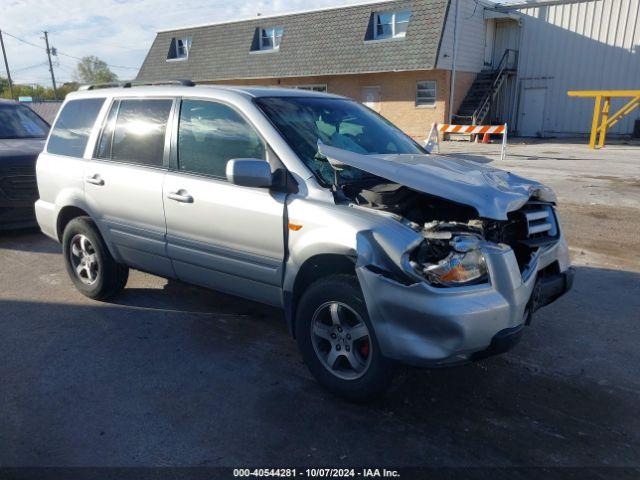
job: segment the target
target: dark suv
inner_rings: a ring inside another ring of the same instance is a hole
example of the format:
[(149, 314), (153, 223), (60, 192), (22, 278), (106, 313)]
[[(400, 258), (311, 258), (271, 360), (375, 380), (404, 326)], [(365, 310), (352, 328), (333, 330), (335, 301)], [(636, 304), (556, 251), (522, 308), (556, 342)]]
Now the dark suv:
[(35, 226), (34, 203), (38, 197), (35, 169), (36, 160), (44, 145), (44, 141), (49, 131), (49, 125), (45, 121), (29, 108), (12, 101), (0, 99), (0, 229), (17, 228)]

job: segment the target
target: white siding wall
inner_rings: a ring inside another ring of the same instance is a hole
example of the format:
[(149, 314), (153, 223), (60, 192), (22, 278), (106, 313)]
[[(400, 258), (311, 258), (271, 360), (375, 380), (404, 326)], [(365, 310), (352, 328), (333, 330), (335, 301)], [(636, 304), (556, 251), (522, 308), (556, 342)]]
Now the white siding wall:
[[(546, 88), (546, 95), (543, 132), (544, 136), (580, 134), (587, 134), (590, 129), (593, 106), (593, 100), (568, 97), (566, 91), (572, 90), (617, 89), (640, 89), (640, 0), (597, 0), (585, 2), (520, 10), (523, 19), (518, 72), (518, 99), (515, 104), (521, 108), (523, 91), (527, 88)], [(615, 126), (612, 133), (631, 134), (634, 120), (640, 118), (640, 111), (636, 111)], [(526, 117), (517, 112), (518, 130), (522, 130)], [(613, 102), (612, 110), (620, 106), (622, 101)]]
[[(495, 36), (493, 54), (493, 68), (497, 69), (504, 53), (508, 48), (519, 52), (520, 48), (521, 27), (518, 21), (513, 19), (500, 19), (494, 21), (496, 25), (495, 30)], [(492, 123), (508, 123), (509, 130), (513, 131), (514, 127), (512, 116), (513, 106), (517, 93), (518, 80), (517, 76), (513, 75), (508, 77), (495, 99), (489, 118)]]
[(495, 30), (495, 36), (493, 54), (493, 67), (497, 69), (506, 49), (520, 50), (520, 34), (521, 28), (518, 22), (512, 19), (500, 19), (495, 21), (496, 25)]
[(446, 21), (437, 62), (437, 69), (452, 69), (453, 45), (455, 13), (456, 3), (459, 1), (458, 26), (458, 43), (456, 65), (457, 70), (477, 73), (482, 70), (484, 62), (485, 29), (486, 25), (484, 19), (484, 4), (474, 0), (451, 0)]

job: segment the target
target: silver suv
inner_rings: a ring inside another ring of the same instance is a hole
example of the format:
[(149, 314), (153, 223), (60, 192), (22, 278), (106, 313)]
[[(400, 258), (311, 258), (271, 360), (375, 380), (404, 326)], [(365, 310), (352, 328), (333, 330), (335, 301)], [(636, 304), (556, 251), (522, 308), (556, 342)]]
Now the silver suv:
[(381, 393), (390, 383), (395, 362), (431, 367), (459, 364), (506, 351), (517, 342), (535, 310), (556, 299), (570, 288), (573, 276), (566, 245), (555, 213), (555, 195), (545, 186), (499, 170), (461, 160), (429, 155), (422, 147), (368, 108), (340, 96), (284, 89), (176, 85), (92, 89), (68, 95), (36, 165), (40, 197), (35, 206), (41, 231), (62, 243), (66, 267), (73, 283), (87, 297), (105, 300), (124, 289), (130, 267), (280, 307), (309, 369), (323, 386), (355, 401)]

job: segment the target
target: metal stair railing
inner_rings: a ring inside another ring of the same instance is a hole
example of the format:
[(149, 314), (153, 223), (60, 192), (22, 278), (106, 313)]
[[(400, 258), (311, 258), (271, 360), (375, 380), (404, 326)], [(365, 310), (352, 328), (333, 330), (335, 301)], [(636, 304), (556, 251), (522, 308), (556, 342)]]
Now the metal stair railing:
[[(472, 118), (472, 124), (475, 125), (484, 121), (488, 113), (492, 103), (503, 84), (507, 76), (507, 70), (513, 70), (517, 62), (518, 51), (513, 49), (506, 49), (503, 54), (496, 70), (498, 72), (496, 77), (490, 88), (488, 93), (483, 100), (480, 106), (474, 112)], [(514, 57), (513, 63), (510, 62), (512, 53)]]

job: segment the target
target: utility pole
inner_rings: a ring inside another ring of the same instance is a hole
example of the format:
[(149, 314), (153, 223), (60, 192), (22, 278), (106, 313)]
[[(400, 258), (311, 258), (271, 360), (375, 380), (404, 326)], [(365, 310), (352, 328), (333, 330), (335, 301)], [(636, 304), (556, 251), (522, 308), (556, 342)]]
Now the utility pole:
[(44, 30), (44, 37), (46, 45), (46, 52), (48, 57), (49, 69), (50, 70), (53, 87), (54, 94), (54, 98), (57, 99), (57, 91), (55, 78), (51, 57), (51, 50), (49, 46), (48, 36), (48, 32)]
[(0, 29), (0, 45), (2, 50), (8, 81), (10, 95), (12, 100), (13, 98), (14, 100), (12, 81), (9, 68), (6, 52), (2, 35), (2, 31)]

